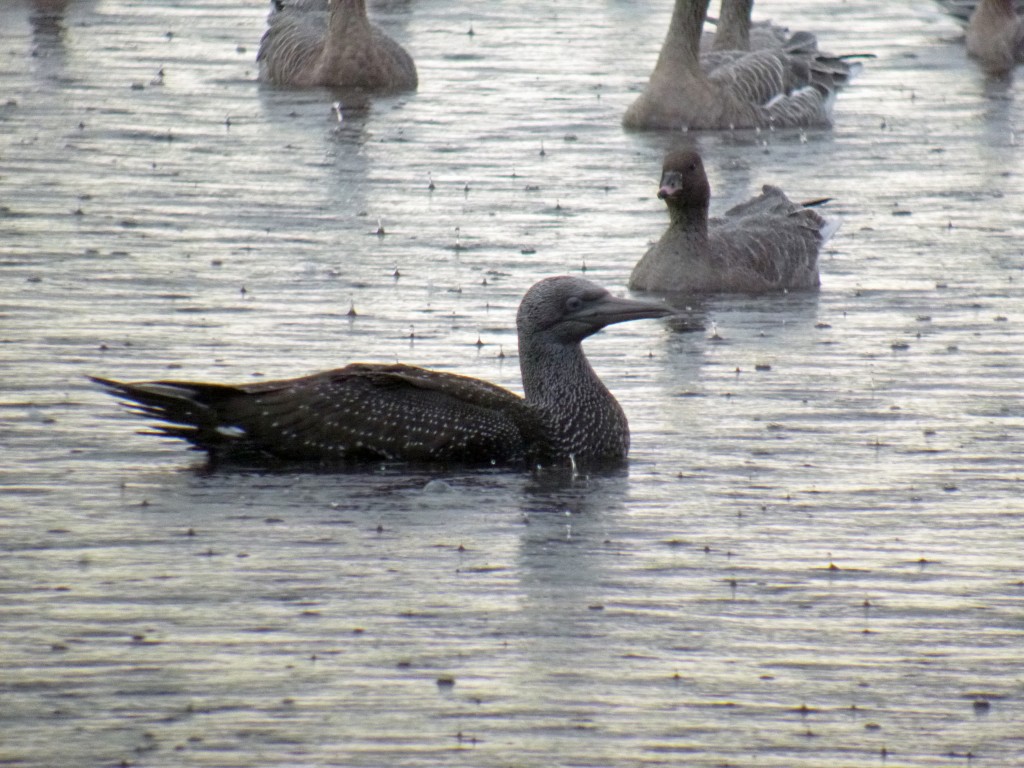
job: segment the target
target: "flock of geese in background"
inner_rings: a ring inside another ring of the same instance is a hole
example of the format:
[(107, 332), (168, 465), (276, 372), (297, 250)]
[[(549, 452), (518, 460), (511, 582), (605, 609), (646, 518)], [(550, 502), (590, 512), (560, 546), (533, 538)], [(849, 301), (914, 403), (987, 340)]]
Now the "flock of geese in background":
[[(302, 378), (240, 385), (169, 381), (127, 383), (98, 378), (92, 379), (140, 414), (158, 420), (157, 434), (185, 439), (215, 461), (284, 460), (327, 464), (392, 461), (577, 468), (622, 463), (629, 452), (629, 429), (623, 410), (589, 365), (580, 342), (608, 324), (672, 314), (661, 302), (612, 297), (606, 290), (580, 277), (542, 279), (524, 295), (517, 317), (519, 357), (525, 397), (477, 379), (400, 364), (356, 364)], [(695, 130), (828, 127), (836, 95), (859, 69), (861, 55), (834, 55), (820, 51), (814, 35), (751, 19), (753, 0), (723, 0), (714, 33), (703, 31), (710, 0), (676, 0), (667, 36), (649, 81), (622, 118), (624, 127), (636, 130)], [(634, 267), (628, 287), (641, 291), (699, 293), (740, 292), (754, 294), (819, 287), (818, 252), (838, 226), (814, 209), (826, 200), (792, 203), (780, 189), (766, 185), (760, 195), (727, 211), (721, 219), (709, 219), (710, 188), (700, 154), (687, 148), (665, 158), (658, 195), (668, 206), (671, 225)], [(258, 55), (261, 81), (281, 87), (327, 87), (391, 93), (416, 89), (419, 79), (412, 56), (368, 19), (365, 0), (274, 0)], [(1012, 0), (938, 0), (946, 9), (966, 23), (967, 52), (992, 74), (1005, 73), (1024, 58), (1024, 25)]]

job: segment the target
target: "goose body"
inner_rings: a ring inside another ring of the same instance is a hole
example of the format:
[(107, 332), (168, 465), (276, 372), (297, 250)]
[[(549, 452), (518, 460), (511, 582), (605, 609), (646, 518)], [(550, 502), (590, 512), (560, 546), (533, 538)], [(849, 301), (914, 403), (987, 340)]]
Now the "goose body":
[(705, 72), (709, 73), (722, 64), (738, 60), (753, 51), (773, 50), (784, 53), (790, 60), (790, 68), (799, 72), (801, 79), (807, 79), (823, 94), (841, 89), (861, 69), (860, 64), (852, 64), (846, 59), (862, 57), (859, 55), (843, 57), (820, 51), (816, 35), (806, 31), (791, 32), (788, 28), (766, 21), (752, 22), (753, 0), (722, 0), (716, 32), (702, 35), (700, 62)]
[(412, 58), (400, 45), (369, 21), (364, 0), (328, 0), (326, 10), (321, 9), (322, 3), (312, 3), (307, 0), (279, 0), (272, 9), (257, 58), (261, 80), (275, 85), (301, 88), (320, 87), (360, 88), (367, 91), (391, 92), (415, 89), (418, 85), (418, 75)]
[(820, 247), (838, 227), (809, 208), (793, 202), (778, 188), (766, 185), (760, 195), (727, 211), (721, 219), (708, 219), (710, 188), (700, 155), (691, 149), (669, 153), (664, 163), (658, 196), (665, 201), (670, 213), (670, 226), (657, 243), (651, 247), (633, 269), (629, 282), (630, 289), (660, 292), (727, 293), (735, 292), (756, 294), (788, 290), (815, 289), (819, 286), (818, 257)]
[(705, 53), (712, 51), (747, 51), (783, 47), (791, 36), (787, 28), (768, 21), (753, 23), (751, 17), (753, 0), (722, 0), (719, 16), (716, 22), (714, 31), (703, 31), (701, 38), (701, 50)]
[(293, 379), (235, 385), (175, 381), (125, 382), (92, 378), (114, 396), (129, 402), (136, 412), (161, 421), (156, 433), (183, 439), (215, 458), (270, 458), (333, 464), (371, 460), (472, 464), (604, 464), (624, 461), (629, 450), (629, 428), (622, 408), (593, 371), (582, 349), (581, 340), (610, 324), (671, 314), (662, 303), (615, 298), (602, 288), (580, 277), (550, 277), (534, 285), (524, 296), (516, 319), (524, 397), (483, 380), (406, 365), (357, 363), (338, 369)]
[[(717, 49), (700, 56), (701, 33), (710, 0), (676, 0), (669, 29), (654, 70), (642, 93), (628, 108), (623, 119), (624, 127), (638, 129), (709, 130), (740, 128), (829, 126), (836, 85), (812, 68), (813, 56), (796, 54), (807, 43), (804, 37), (795, 37), (795, 49), (767, 44), (758, 50)], [(744, 0), (729, 14), (723, 13), (723, 22), (731, 25), (730, 14), (741, 19), (745, 13), (746, 38), (726, 29), (718, 30), (722, 46), (749, 45), (749, 0)]]
[(985, 70), (993, 74), (1003, 74), (1010, 71), (1018, 63), (1024, 62), (1024, 18), (1018, 16), (1013, 0), (981, 0), (971, 14), (966, 31), (966, 42), (968, 54), (979, 62)]

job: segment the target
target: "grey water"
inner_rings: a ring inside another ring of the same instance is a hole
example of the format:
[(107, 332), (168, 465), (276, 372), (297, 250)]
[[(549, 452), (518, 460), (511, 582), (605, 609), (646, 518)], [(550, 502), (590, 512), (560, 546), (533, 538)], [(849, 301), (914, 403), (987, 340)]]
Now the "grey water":
[[(688, 135), (624, 133), (618, 121), (652, 69), (671, 11), (671, 0), (461, 3), (419, 0), (370, 0), (370, 14), (417, 59), (419, 91), (385, 98), (266, 89), (256, 82), (255, 56), (268, 7), (260, 0), (71, 0), (54, 16), (23, 0), (1, 0), (0, 22), (0, 764), (16, 766), (645, 766), (1024, 766), (1024, 276), (1021, 78), (989, 79), (965, 56), (958, 26), (929, 1), (759, 2), (754, 15), (815, 32), (830, 51), (875, 54), (837, 102), (832, 130)], [(705, 155), (717, 212), (775, 183), (795, 199), (832, 197), (826, 211), (844, 222), (823, 255), (821, 293), (681, 302), (702, 331), (688, 333), (656, 320), (616, 326), (586, 342), (589, 358), (629, 415), (634, 440), (628, 469), (571, 477), (503, 471), (206, 472), (200, 455), (157, 437), (86, 381), (85, 375), (246, 381), (303, 374), (359, 360), (408, 362), (478, 376), (519, 390), (513, 315), (523, 291), (543, 275), (581, 272), (616, 292), (668, 219), (655, 193), (663, 152), (690, 141)]]

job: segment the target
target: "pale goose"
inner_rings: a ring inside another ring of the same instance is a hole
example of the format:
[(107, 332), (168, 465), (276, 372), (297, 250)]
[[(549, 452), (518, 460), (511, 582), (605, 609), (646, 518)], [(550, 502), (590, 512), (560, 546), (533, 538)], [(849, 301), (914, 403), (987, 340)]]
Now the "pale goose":
[(979, 61), (984, 69), (993, 74), (1004, 74), (1012, 70), (1015, 64), (1024, 62), (1024, 18), (1018, 17), (1013, 0), (981, 0), (971, 15), (966, 32), (966, 42), (968, 54)]
[(766, 21), (752, 22), (753, 0), (721, 0), (720, 13), (715, 33), (703, 33), (701, 45), (701, 65), (705, 73), (710, 73), (717, 67), (741, 57), (747, 52), (770, 49), (783, 52), (800, 63), (794, 65), (809, 70), (811, 82), (823, 92), (835, 91), (845, 86), (851, 77), (861, 69), (860, 65), (847, 60), (854, 58), (870, 58), (868, 54), (853, 54), (839, 56), (819, 51), (817, 37), (809, 31), (790, 32), (788, 28)]
[(365, 0), (328, 0), (326, 11), (315, 8), (319, 4), (296, 0), (293, 8), (288, 0), (277, 0), (268, 19), (268, 28), (262, 38), (258, 58), (261, 80), (277, 85), (303, 88), (320, 86), (363, 89), (369, 91), (389, 92), (415, 89), (418, 84), (416, 68), (411, 56), (396, 42), (368, 20)]
[(709, 219), (710, 188), (701, 157), (695, 150), (687, 149), (669, 153), (664, 162), (658, 197), (664, 200), (670, 212), (670, 226), (657, 243), (651, 247), (634, 268), (628, 282), (630, 289), (661, 292), (715, 293), (762, 293), (801, 289), (815, 289), (819, 286), (818, 255), (820, 247), (838, 229), (838, 223), (827, 220), (806, 206), (824, 202), (797, 204), (790, 201), (780, 189), (765, 184), (760, 195), (727, 211), (721, 219)]
[(699, 44), (709, 0), (676, 0), (670, 26), (654, 70), (643, 92), (626, 111), (623, 122), (626, 128), (691, 130), (771, 127), (829, 126), (834, 89), (812, 83), (810, 68), (806, 59), (789, 55), (783, 50), (768, 48), (734, 58), (705, 72), (700, 63)]

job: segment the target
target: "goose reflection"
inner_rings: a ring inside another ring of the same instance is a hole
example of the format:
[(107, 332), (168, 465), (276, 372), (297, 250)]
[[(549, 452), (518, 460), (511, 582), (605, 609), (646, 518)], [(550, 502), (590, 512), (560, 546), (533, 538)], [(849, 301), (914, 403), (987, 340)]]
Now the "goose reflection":
[(38, 58), (44, 58), (55, 55), (62, 55), (64, 51), (64, 15), (70, 0), (31, 0), (29, 18), (32, 29), (32, 35), (33, 43), (32, 56)]

